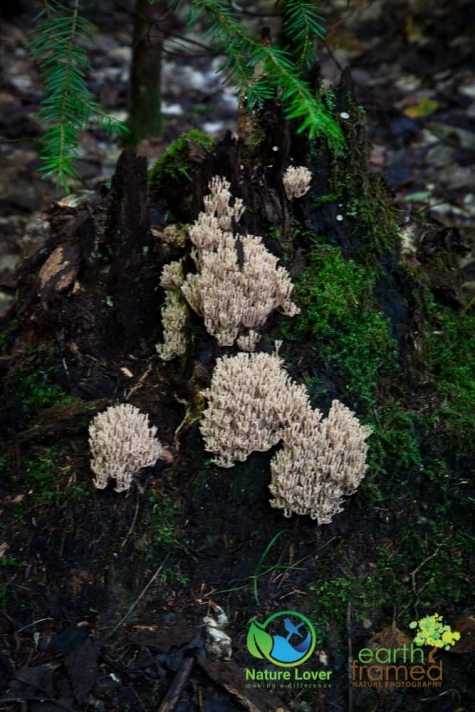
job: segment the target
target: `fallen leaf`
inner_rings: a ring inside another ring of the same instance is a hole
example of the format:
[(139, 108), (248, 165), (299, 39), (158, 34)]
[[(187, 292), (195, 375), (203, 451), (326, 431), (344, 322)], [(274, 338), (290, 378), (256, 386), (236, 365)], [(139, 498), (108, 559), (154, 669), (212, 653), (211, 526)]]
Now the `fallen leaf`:
[(64, 244), (56, 248), (50, 255), (39, 271), (40, 295), (42, 297), (46, 296), (47, 292), (61, 292), (73, 285), (79, 268), (79, 247)]
[(406, 645), (411, 645), (413, 639), (410, 637), (395, 626), (388, 626), (381, 631), (375, 634), (369, 641), (367, 647), (374, 651), (379, 648), (394, 649), (399, 649)]
[(438, 103), (433, 99), (426, 97), (422, 97), (418, 99), (416, 103), (411, 106), (409, 106), (404, 110), (404, 114), (411, 119), (415, 119), (427, 116), (435, 112), (438, 108)]
[(467, 616), (465, 617), (458, 618), (451, 622), (451, 630), (459, 632), (461, 637), (454, 645), (449, 648), (449, 652), (458, 653), (469, 653), (475, 651), (475, 616)]

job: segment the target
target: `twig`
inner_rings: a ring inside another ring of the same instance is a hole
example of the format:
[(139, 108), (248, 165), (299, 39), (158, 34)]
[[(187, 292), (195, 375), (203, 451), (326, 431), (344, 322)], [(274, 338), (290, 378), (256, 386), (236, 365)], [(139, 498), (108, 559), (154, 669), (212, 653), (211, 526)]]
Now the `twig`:
[(147, 712), (147, 710), (142, 700), (137, 692), (133, 686), (130, 686), (129, 688), (132, 692), (136, 698), (140, 706), (144, 712)]
[(164, 560), (150, 580), (132, 605), (128, 610), (121, 620), (117, 623), (109, 634), (106, 639), (111, 637), (123, 624), (127, 619), (138, 604), (159, 574), (163, 568), (166, 562), (169, 557), (169, 554), (167, 554)]
[(436, 556), (439, 550), (451, 537), (447, 537), (441, 542), (437, 546), (433, 554), (429, 556), (423, 561), (411, 572), (408, 574), (411, 578), (413, 591), (416, 596), (421, 592), (416, 590), (416, 575), (423, 566), (429, 561)]
[(184, 661), (177, 673), (169, 689), (158, 710), (158, 712), (170, 712), (174, 709), (185, 686), (190, 676), (194, 662), (194, 658), (190, 656), (184, 659)]
[[(443, 541), (438, 544), (433, 554), (429, 556), (423, 561), (411, 572), (407, 576), (406, 581), (408, 581), (410, 576), (412, 585), (412, 589), (415, 596), (416, 596), (416, 600), (414, 604), (416, 612), (419, 601), (419, 596), (427, 584), (418, 589), (417, 590), (416, 583), (416, 575), (419, 571), (426, 563), (437, 555), (438, 551), (451, 537), (446, 537)], [(404, 606), (400, 610), (398, 614), (398, 619), (402, 614), (411, 604), (411, 601)]]
[(347, 625), (348, 647), (348, 712), (352, 712), (353, 708), (353, 696), (352, 665), (353, 661), (352, 644), (352, 632), (351, 609), (351, 601), (348, 601), (347, 610)]
[[(462, 699), (460, 693), (457, 689), (450, 689), (441, 693), (437, 696), (437, 700), (449, 694), (454, 693), (457, 699), (457, 703), (460, 703), (461, 699)], [(433, 703), (434, 701), (434, 696), (430, 696), (429, 698), (421, 698), (420, 702), (429, 702)]]
[(129, 529), (125, 538), (122, 543), (120, 548), (123, 548), (128, 540), (135, 526), (138, 514), (140, 498), (139, 492), (137, 489), (137, 500), (136, 504), (135, 511), (132, 523)]
[(45, 618), (34, 621), (31, 623), (22, 627), (23, 628), (18, 629), (17, 632), (21, 632), (32, 626), (33, 626), (41, 622), (54, 620), (54, 618), (48, 617), (50, 618)]
[(133, 385), (128, 394), (126, 400), (129, 401), (131, 396), (140, 388), (142, 387), (145, 381), (149, 375), (152, 369), (152, 364), (149, 364), (145, 371), (144, 371), (135, 385)]

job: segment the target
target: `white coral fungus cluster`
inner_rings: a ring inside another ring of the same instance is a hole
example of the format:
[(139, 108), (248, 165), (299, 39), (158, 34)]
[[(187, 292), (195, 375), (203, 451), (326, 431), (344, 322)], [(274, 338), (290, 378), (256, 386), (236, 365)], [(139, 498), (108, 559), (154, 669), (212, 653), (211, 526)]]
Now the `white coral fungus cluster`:
[(244, 461), (251, 452), (268, 450), (282, 440), (284, 447), (271, 460), (272, 481), (269, 489), (274, 497), (270, 505), (284, 510), (284, 515), (308, 514), (320, 524), (330, 522), (335, 514), (341, 510), (342, 497), (355, 492), (367, 469), (365, 461), (368, 447), (365, 441), (371, 433), (370, 429), (361, 425), (355, 415), (339, 401), (333, 401), (328, 417), (323, 419), (320, 411), (311, 408), (305, 388), (293, 382), (283, 368), (282, 360), (276, 356), (261, 353), (219, 358), (213, 374), (210, 388), (203, 392), (209, 402), (200, 427), (207, 450), (217, 455), (214, 462), (223, 467), (230, 467), (237, 461)]
[(293, 198), (301, 198), (309, 191), (312, 175), (308, 168), (303, 166), (295, 167), (292, 166), (287, 168), (283, 176), (283, 182), (286, 195), (289, 200)]
[(188, 310), (185, 302), (179, 290), (184, 280), (183, 268), (181, 261), (174, 261), (163, 266), (160, 283), (166, 291), (165, 303), (161, 310), (163, 329), (164, 344), (156, 344), (157, 353), (164, 360), (169, 360), (186, 352), (187, 344), (185, 330), (185, 326), (188, 315)]
[(276, 499), (271, 500), (271, 506), (284, 510), (284, 516), (290, 516), (292, 512), (303, 515), (309, 515), (320, 524), (331, 522), (334, 515), (341, 511), (342, 498), (355, 492), (367, 470), (366, 457), (368, 446), (365, 441), (372, 432), (369, 428), (361, 425), (352, 411), (338, 401), (334, 399), (327, 418), (323, 419), (320, 411), (307, 408), (282, 432), (283, 449), (276, 453), (271, 462), (272, 481), (269, 489)]
[(116, 479), (115, 491), (120, 492), (129, 489), (134, 475), (138, 474), (143, 468), (154, 465), (158, 459), (172, 460), (172, 457), (155, 436), (157, 431), (156, 427), (150, 427), (148, 421), (148, 415), (141, 413), (139, 409), (129, 404), (123, 404), (109, 408), (95, 417), (89, 427), (89, 443), (92, 455), (91, 468), (97, 477), (92, 481), (97, 488), (104, 489), (111, 479)]
[(243, 201), (239, 198), (235, 198), (232, 207), (230, 203), (231, 199), (230, 184), (225, 178), (218, 176), (214, 176), (209, 183), (210, 194), (204, 198), (205, 214), (217, 217), (219, 228), (224, 231), (229, 231), (232, 226), (232, 218), (238, 223), (244, 211)]
[(263, 353), (252, 354), (240, 353), (233, 357), (224, 356), (218, 359), (213, 373), (210, 388), (203, 392), (208, 401), (208, 405), (203, 414), (200, 428), (207, 450), (217, 455), (215, 462), (222, 467), (232, 467), (236, 461), (244, 461), (252, 451), (266, 451), (279, 442), (282, 436), (282, 427), (290, 422), (294, 414), (308, 403), (308, 398), (304, 387), (293, 383), (282, 367), (282, 360), (275, 356)]
[[(180, 289), (191, 307), (204, 318), (206, 328), (210, 334), (214, 335), (221, 346), (230, 346), (247, 330), (254, 330), (262, 325), (273, 311), (277, 309), (290, 316), (299, 311), (291, 299), (293, 285), (285, 268), (277, 266), (278, 259), (265, 249), (261, 237), (249, 235), (245, 236), (233, 236), (231, 229), (232, 219), (239, 221), (243, 211), (242, 201), (235, 199), (231, 207), (230, 183), (223, 178), (214, 177), (209, 185), (211, 193), (205, 199), (205, 210), (190, 229), (190, 237), (195, 247), (192, 255), (198, 270), (198, 274), (189, 274)], [(239, 342), (246, 348), (254, 348), (258, 336), (247, 331), (247, 336)]]

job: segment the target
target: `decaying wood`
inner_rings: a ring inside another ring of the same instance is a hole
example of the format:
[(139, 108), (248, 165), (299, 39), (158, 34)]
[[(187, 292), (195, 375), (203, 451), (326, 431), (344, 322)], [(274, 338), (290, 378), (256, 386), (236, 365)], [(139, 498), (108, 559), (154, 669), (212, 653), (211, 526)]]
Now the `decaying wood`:
[(84, 422), (85, 416), (91, 418), (113, 402), (109, 399), (99, 399), (99, 400), (80, 403), (60, 404), (44, 409), (40, 412), (34, 425), (27, 429), (17, 434), (18, 443), (23, 444), (45, 437), (47, 435), (53, 435), (57, 438), (84, 431)]
[(111, 316), (107, 337), (125, 351), (133, 351), (143, 337), (150, 334), (158, 320), (158, 315), (153, 310), (148, 295), (153, 294), (156, 283), (147, 280), (147, 268), (150, 262), (149, 250), (152, 246), (147, 199), (147, 165), (145, 157), (137, 157), (131, 150), (125, 150), (119, 158), (112, 184), (104, 242), (104, 249), (110, 252), (111, 264), (108, 279), (108, 294), (111, 306)]
[(246, 689), (244, 686), (244, 672), (242, 668), (233, 661), (213, 661), (198, 657), (197, 661), (200, 666), (214, 681), (222, 686), (232, 695), (236, 698), (243, 708), (251, 712), (290, 712), (288, 708), (282, 704), (280, 700), (265, 690), (258, 690)]
[(169, 689), (158, 710), (158, 712), (171, 712), (175, 707), (183, 690), (187, 683), (191, 673), (194, 663), (194, 657), (187, 657), (178, 671)]

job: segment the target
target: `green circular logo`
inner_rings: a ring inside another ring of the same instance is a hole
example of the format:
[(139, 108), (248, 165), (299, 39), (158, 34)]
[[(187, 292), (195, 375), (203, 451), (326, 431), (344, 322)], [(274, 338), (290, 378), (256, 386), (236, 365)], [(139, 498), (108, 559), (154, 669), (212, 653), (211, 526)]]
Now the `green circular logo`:
[(303, 615), (294, 611), (282, 611), (272, 615), (262, 624), (257, 621), (253, 621), (250, 626), (247, 637), (247, 646), (250, 653), (256, 658), (265, 659), (278, 666), (285, 667), (293, 667), (302, 664), (309, 659), (315, 649), (316, 637), (312, 623)]

